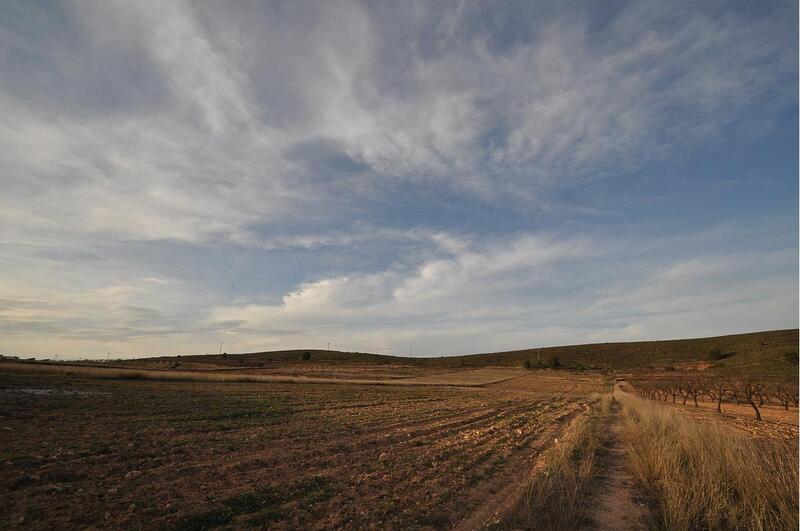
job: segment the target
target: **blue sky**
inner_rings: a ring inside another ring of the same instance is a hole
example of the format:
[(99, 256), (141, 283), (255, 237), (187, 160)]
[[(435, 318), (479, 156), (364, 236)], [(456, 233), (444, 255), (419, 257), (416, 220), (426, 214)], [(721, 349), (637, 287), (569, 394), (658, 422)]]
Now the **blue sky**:
[(215, 352), (221, 340), (227, 352), (322, 347), (393, 354), (443, 355), (561, 344), (700, 336), (793, 327), (798, 325), (798, 210), (797, 5), (792, 2), (301, 2), (24, 2), (0, 5), (0, 351), (41, 356), (98, 357)]

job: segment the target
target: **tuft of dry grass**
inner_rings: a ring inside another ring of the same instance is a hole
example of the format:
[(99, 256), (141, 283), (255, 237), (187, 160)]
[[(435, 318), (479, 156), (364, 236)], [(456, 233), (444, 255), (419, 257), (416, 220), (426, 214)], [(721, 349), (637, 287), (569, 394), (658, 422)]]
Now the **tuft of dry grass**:
[(697, 422), (661, 406), (626, 393), (619, 393), (619, 399), (623, 406), (623, 434), (627, 444), (630, 469), (641, 486), (653, 501), (657, 510), (655, 527), (673, 530), (703, 529), (798, 530), (798, 468), (797, 447), (782, 440), (762, 440), (750, 438), (716, 422)]
[(589, 486), (597, 474), (597, 454), (602, 442), (603, 425), (607, 420), (612, 400), (611, 394), (606, 394), (595, 402), (588, 413), (576, 419), (569, 433), (549, 450), (543, 468), (534, 478), (518, 506), (505, 518), (500, 527), (508, 529), (564, 530), (577, 528), (586, 521)]

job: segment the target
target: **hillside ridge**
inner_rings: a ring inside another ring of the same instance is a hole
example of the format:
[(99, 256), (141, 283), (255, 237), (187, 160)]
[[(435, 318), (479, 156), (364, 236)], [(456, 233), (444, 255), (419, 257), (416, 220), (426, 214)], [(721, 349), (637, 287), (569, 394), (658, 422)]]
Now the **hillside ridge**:
[(556, 357), (561, 367), (575, 369), (612, 369), (619, 370), (638, 369), (689, 368), (702, 365), (725, 370), (753, 370), (762, 374), (791, 375), (797, 371), (796, 357), (799, 337), (798, 329), (777, 330), (698, 338), (581, 344), (437, 357), (410, 357), (316, 349), (298, 349), (215, 355), (165, 356), (145, 359), (163, 361), (177, 360), (230, 365), (246, 365), (285, 361), (304, 361), (343, 363), (375, 363), (443, 367), (522, 366), (526, 364), (533, 366), (552, 366)]

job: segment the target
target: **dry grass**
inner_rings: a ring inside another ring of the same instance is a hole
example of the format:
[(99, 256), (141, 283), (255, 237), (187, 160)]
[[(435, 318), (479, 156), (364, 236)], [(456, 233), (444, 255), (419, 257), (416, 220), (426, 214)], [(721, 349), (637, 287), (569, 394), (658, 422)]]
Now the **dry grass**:
[(517, 508), (504, 521), (500, 527), (510, 529), (564, 530), (577, 528), (586, 521), (588, 505), (588, 494), (590, 486), (597, 473), (597, 454), (601, 445), (603, 426), (610, 411), (611, 395), (607, 394), (594, 403), (589, 412), (576, 420), (570, 433), (550, 449), (545, 461), (544, 467), (535, 477)]
[(71, 375), (92, 378), (122, 380), (146, 380), (191, 382), (294, 383), (380, 385), (407, 386), (444, 386), (477, 387), (504, 381), (527, 374), (521, 369), (496, 368), (484, 367), (484, 368), (409, 377), (375, 379), (371, 378), (297, 376), (276, 374), (272, 375), (266, 374), (238, 373), (234, 371), (204, 371), (138, 369), (75, 365), (76, 364), (23, 363), (4, 362), (0, 367), (3, 372), (33, 374), (47, 373)]
[(621, 392), (620, 401), (624, 407), (623, 421), (624, 435), (629, 451), (629, 462), (632, 473), (655, 504), (657, 518), (656, 527), (673, 530), (704, 529), (750, 529), (755, 530), (798, 529), (798, 463), (796, 446), (784, 441), (766, 441), (749, 438), (716, 422), (696, 422), (662, 406)]

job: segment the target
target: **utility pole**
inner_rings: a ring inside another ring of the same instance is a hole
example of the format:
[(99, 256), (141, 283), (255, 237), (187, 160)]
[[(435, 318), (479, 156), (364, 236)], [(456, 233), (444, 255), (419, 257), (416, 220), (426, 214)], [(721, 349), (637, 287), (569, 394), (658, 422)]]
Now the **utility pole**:
[(537, 357), (537, 363), (540, 364), (541, 364), (539, 349), (539, 348), (536, 349)]
[(328, 342), (327, 345), (327, 350), (330, 351), (330, 342)]
[(409, 356), (412, 357), (413, 357), (413, 346), (409, 346)]
[(222, 350), (223, 342), (220, 342), (219, 351), (220, 356), (222, 354)]

